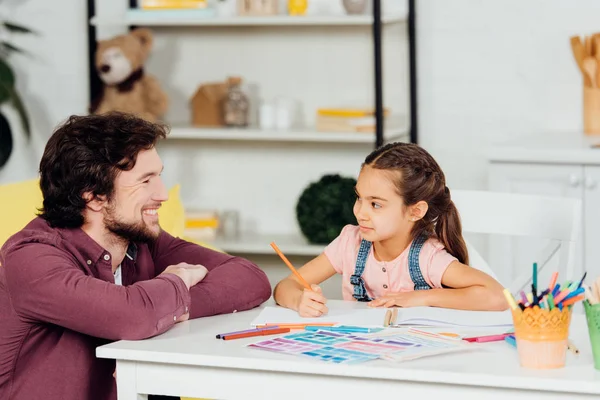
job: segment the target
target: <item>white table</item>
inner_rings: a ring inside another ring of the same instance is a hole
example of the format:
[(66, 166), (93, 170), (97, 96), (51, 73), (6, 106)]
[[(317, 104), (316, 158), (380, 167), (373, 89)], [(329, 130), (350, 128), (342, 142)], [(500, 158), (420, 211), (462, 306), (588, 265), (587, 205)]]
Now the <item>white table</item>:
[(225, 341), (215, 339), (217, 333), (246, 329), (260, 310), (256, 309), (246, 312), (199, 319), (181, 323), (161, 336), (141, 341), (120, 341), (97, 348), (97, 357), (117, 359), (118, 400), (139, 400), (147, 398), (146, 394), (154, 394), (221, 399), (251, 399), (390, 398), (421, 399), (440, 398), (481, 399), (591, 399), (600, 395), (600, 372), (594, 369), (585, 320), (582, 315), (574, 315), (571, 328), (571, 337), (582, 352), (579, 356), (568, 354), (566, 368), (551, 370), (529, 370), (520, 367), (516, 350), (504, 342), (477, 344), (478, 349), (468, 353), (440, 355), (397, 364), (380, 360), (354, 365), (338, 365), (292, 356), (245, 348), (243, 345), (261, 340), (254, 338)]

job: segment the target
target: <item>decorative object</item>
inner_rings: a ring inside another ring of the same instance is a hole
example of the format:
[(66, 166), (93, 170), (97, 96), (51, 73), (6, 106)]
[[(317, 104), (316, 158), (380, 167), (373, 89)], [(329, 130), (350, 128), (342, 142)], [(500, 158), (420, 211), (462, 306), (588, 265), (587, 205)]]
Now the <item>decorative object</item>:
[(157, 79), (144, 71), (144, 64), (150, 53), (153, 41), (152, 33), (149, 29), (137, 28), (127, 34), (121, 35), (108, 40), (98, 42), (96, 52), (96, 68), (100, 78), (104, 84), (100, 93), (90, 108), (90, 113), (99, 114), (111, 111), (120, 111), (134, 114), (150, 121), (155, 121), (163, 116), (168, 106), (168, 99)]
[(310, 183), (308, 187), (303, 191), (296, 206), (296, 214), (298, 223), (303, 234), (309, 242), (317, 244), (328, 244), (339, 235), (344, 225), (356, 223), (353, 211), (355, 199), (355, 191), (356, 179), (343, 177), (337, 174), (323, 175), (319, 181)]
[(259, 125), (261, 129), (273, 129), (275, 126), (275, 108), (273, 104), (268, 102), (264, 102), (266, 103), (261, 104), (259, 110)]
[(215, 8), (217, 16), (222, 17), (234, 17), (237, 13), (237, 7), (236, 0), (216, 0)]
[[(25, 51), (10, 42), (10, 33), (33, 34), (35, 33), (28, 28), (12, 22), (6, 21), (0, 21), (0, 104), (9, 103), (17, 111), (22, 124), (24, 134), (28, 140), (31, 135), (29, 117), (20, 95), (15, 84), (16, 79), (14, 71), (8, 60), (14, 53), (25, 53)], [(13, 143), (12, 130), (9, 121), (5, 115), (0, 111), (0, 168), (2, 168), (8, 161), (13, 149)]]
[(348, 14), (363, 14), (365, 11), (367, 4), (367, 0), (343, 0), (343, 5), (345, 9)]
[(223, 104), (227, 93), (228, 87), (225, 82), (215, 82), (201, 85), (192, 98), (191, 102), (192, 120), (192, 124), (199, 127), (208, 126), (220, 127), (225, 125)]
[(277, 129), (284, 130), (289, 130), (294, 126), (297, 112), (297, 103), (294, 99), (285, 97), (281, 97), (276, 100), (275, 117), (275, 125)]
[(238, 10), (238, 15), (249, 16), (257, 16), (278, 15), (278, 10), (279, 0), (237, 0)]
[(308, 7), (308, 0), (288, 0), (288, 14), (292, 16), (301, 16), (306, 14), (306, 11)]
[(228, 88), (224, 103), (224, 117), (226, 125), (232, 127), (244, 127), (248, 126), (249, 108), (249, 103), (248, 98), (244, 92), (242, 91), (240, 86), (242, 81), (241, 77), (230, 77), (227, 82)]

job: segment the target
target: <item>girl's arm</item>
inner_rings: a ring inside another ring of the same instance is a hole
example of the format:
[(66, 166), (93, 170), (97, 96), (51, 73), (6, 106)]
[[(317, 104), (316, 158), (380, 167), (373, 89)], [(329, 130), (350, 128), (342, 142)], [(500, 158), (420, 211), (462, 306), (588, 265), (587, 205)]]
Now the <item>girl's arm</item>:
[(447, 268), (442, 277), (442, 285), (449, 289), (435, 289), (429, 290), (428, 306), (470, 310), (502, 311), (508, 309), (508, 304), (504, 296), (502, 285), (489, 275), (475, 268), (463, 264), (458, 261), (454, 261)]
[(325, 254), (321, 254), (297, 270), (300, 274), (315, 290), (311, 291), (307, 290), (297, 279), (292, 273), (277, 284), (274, 290), (274, 299), (278, 305), (298, 311), (302, 302), (304, 307), (303, 316), (319, 316), (327, 311), (325, 306), (326, 300), (317, 285), (328, 279), (336, 274), (335, 269)]
[(383, 306), (387, 307), (396, 306), (404, 307), (421, 306), (428, 306), (467, 310), (502, 311), (509, 307), (503, 294), (503, 287), (493, 278), (479, 270), (463, 264), (454, 260), (447, 268), (442, 277), (442, 285), (447, 288), (414, 291), (410, 292), (392, 293), (381, 298), (375, 300), (369, 304), (376, 307)]

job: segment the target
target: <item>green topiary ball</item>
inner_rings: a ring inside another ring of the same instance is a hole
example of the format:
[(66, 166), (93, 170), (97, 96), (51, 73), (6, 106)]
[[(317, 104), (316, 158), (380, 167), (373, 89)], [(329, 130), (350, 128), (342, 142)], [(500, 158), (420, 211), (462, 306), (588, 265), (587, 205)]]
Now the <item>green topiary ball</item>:
[(328, 244), (338, 236), (345, 225), (356, 223), (353, 208), (355, 201), (355, 192), (356, 180), (352, 178), (346, 178), (336, 175), (324, 175), (319, 181), (311, 183), (302, 193), (296, 206), (296, 217), (302, 232), (309, 242), (316, 244)]

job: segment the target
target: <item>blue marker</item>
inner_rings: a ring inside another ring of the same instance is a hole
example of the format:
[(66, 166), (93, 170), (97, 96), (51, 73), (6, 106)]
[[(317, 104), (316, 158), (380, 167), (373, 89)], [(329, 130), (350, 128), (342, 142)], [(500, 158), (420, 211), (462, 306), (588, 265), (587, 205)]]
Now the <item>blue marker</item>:
[(516, 348), (517, 346), (515, 337), (511, 335), (512, 336), (506, 336), (504, 340), (511, 345)]
[(345, 326), (306, 326), (304, 330), (311, 331), (316, 331), (320, 330), (333, 332), (344, 333), (368, 333), (377, 332), (383, 330), (380, 328), (370, 328), (354, 326)]

